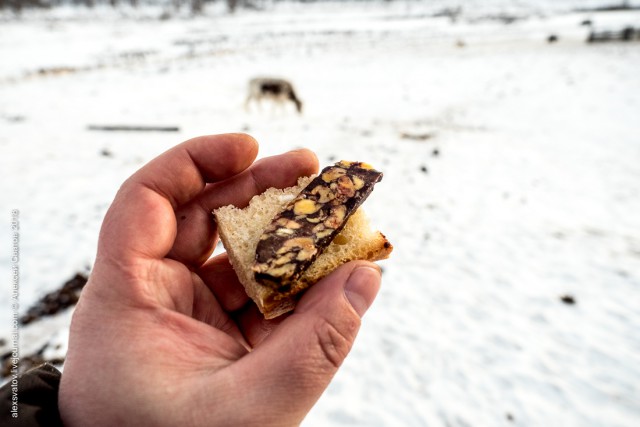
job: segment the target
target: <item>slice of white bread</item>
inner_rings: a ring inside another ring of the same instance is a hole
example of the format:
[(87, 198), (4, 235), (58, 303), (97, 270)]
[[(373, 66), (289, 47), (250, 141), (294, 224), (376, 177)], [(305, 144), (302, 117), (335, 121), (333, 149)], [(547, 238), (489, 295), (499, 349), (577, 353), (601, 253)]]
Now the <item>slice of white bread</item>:
[(306, 187), (313, 177), (301, 177), (296, 186), (283, 189), (271, 188), (259, 195), (254, 196), (246, 208), (239, 209), (231, 205), (222, 207), (214, 211), (219, 234), (237, 276), (247, 292), (267, 319), (273, 318), (292, 310), (301, 295), (301, 291), (315, 283), (341, 265), (352, 260), (364, 260), (375, 261), (388, 258), (393, 248), (382, 233), (371, 230), (369, 223), (362, 209), (358, 209), (349, 219), (343, 230), (305, 272), (290, 293), (282, 294), (256, 282), (252, 268), (255, 258), (256, 247), (263, 231), (277, 214)]

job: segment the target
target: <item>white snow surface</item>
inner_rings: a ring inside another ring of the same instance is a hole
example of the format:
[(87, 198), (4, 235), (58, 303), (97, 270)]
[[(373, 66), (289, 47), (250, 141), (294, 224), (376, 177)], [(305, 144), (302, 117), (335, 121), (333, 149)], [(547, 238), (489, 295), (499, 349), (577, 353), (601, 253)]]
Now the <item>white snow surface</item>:
[[(268, 3), (265, 11), (241, 11), (231, 16), (218, 7), (197, 18), (157, 19), (162, 10), (67, 9), (0, 16), (0, 213), (0, 274), (10, 278), (10, 210), (20, 210), (20, 312), (73, 275), (92, 266), (100, 223), (120, 184), (139, 167), (171, 146), (196, 135), (245, 131), (261, 142), (260, 157), (303, 146), (316, 151), (323, 166), (343, 158), (371, 163), (386, 174), (366, 204), (366, 212), (396, 247), (391, 258), (383, 263), (383, 290), (365, 318), (354, 348), (334, 380), (302, 425), (307, 426), (640, 426), (640, 46), (640, 42), (586, 44), (586, 18), (611, 29), (640, 24), (639, 12), (576, 12), (571, 9), (603, 2), (439, 2)], [(267, 74), (291, 79), (305, 105), (304, 115), (268, 106), (243, 108), (249, 78)], [(50, 341), (64, 355), (70, 310), (20, 329), (23, 355)], [(131, 124), (180, 126), (180, 133), (90, 132), (91, 124)], [(11, 324), (10, 289), (0, 293), (0, 336), (8, 349)], [(435, 11), (462, 4), (460, 18), (434, 17)], [(524, 18), (507, 25), (487, 16), (501, 12)], [(576, 305), (561, 303), (562, 295), (574, 296)], [(546, 43), (550, 34), (558, 35), (558, 43)], [(55, 69), (72, 68), (68, 73), (51, 73)]]

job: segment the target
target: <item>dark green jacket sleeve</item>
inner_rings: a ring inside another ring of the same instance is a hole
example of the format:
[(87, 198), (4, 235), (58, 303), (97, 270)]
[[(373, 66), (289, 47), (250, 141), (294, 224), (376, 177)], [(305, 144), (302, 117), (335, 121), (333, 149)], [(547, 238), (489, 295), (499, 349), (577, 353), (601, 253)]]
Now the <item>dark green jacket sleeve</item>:
[(58, 410), (58, 392), (61, 373), (50, 364), (44, 364), (19, 375), (14, 381), (10, 378), (8, 383), (0, 388), (0, 426), (41, 427), (63, 427)]

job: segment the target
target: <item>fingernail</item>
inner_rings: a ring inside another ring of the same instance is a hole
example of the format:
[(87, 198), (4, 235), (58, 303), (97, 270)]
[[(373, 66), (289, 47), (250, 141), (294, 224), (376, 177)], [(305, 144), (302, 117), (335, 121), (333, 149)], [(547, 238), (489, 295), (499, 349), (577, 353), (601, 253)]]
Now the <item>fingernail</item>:
[(348, 300), (360, 317), (362, 317), (372, 303), (376, 296), (380, 286), (381, 276), (378, 266), (360, 266), (352, 271), (345, 285), (345, 294)]

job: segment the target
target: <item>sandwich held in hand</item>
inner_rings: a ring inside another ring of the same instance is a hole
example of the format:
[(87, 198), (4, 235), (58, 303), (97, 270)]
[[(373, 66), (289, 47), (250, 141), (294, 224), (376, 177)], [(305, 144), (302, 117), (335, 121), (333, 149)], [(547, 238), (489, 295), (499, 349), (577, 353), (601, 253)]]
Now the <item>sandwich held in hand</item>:
[(302, 292), (341, 265), (352, 260), (365, 260), (374, 261), (387, 258), (392, 250), (392, 246), (381, 232), (372, 230), (360, 206), (383, 175), (365, 163), (342, 161), (323, 169), (318, 176), (300, 178), (297, 186), (284, 189), (271, 188), (261, 194), (254, 197), (246, 208), (240, 209), (233, 206), (225, 206), (214, 211), (219, 233), (232, 265), (247, 293), (255, 302), (266, 318), (274, 318), (293, 309)]

